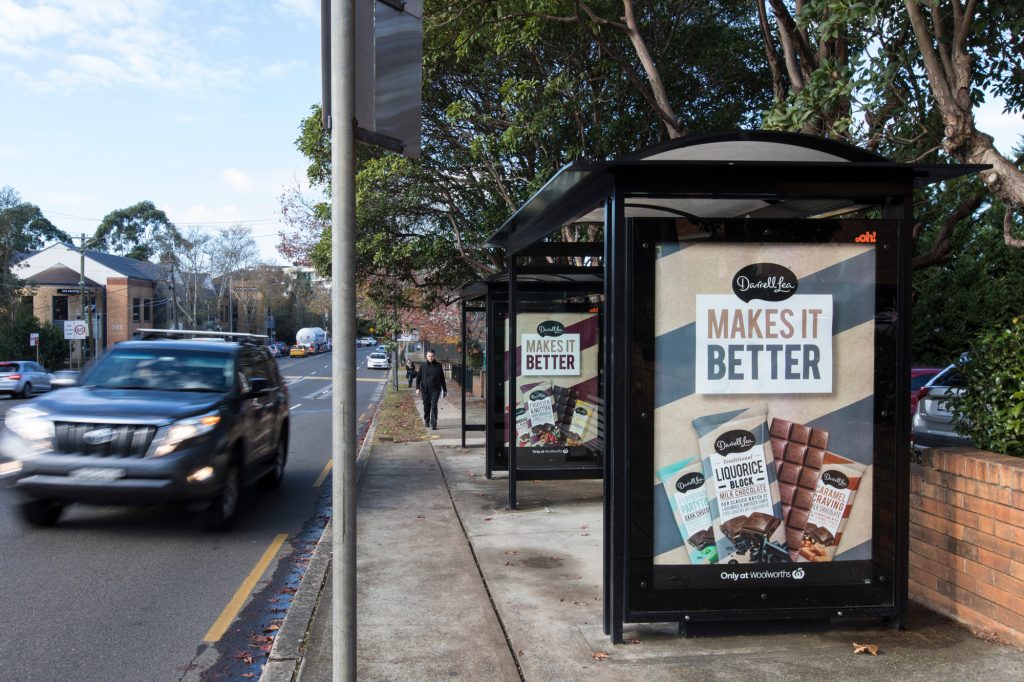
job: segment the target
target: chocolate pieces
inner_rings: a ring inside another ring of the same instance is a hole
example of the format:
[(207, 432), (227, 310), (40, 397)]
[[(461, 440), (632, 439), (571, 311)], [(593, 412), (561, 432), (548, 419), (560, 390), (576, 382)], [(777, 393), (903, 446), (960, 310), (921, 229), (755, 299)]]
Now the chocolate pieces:
[(746, 522), (742, 525), (741, 532), (749, 536), (769, 538), (781, 522), (777, 517), (760, 512), (755, 512), (749, 516)]
[(741, 515), (727, 520), (721, 524), (721, 529), (723, 533), (731, 542), (735, 543), (738, 536), (744, 525), (749, 518), (745, 515)]
[(809, 515), (828, 442), (828, 432), (823, 430), (775, 418), (771, 422), (770, 436), (785, 524), (787, 544), (791, 557), (795, 560), (802, 545)]
[(715, 540), (712, 528), (709, 527), (708, 529), (700, 531), (688, 538), (687, 542), (697, 550), (703, 550), (711, 545), (715, 544)]

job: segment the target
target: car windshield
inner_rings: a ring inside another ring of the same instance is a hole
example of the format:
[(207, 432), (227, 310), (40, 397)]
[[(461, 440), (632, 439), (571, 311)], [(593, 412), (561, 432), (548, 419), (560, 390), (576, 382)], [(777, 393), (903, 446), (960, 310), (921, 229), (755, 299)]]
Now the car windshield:
[(388, 358), (385, 354), (377, 352), (375, 352), (370, 354), (369, 358), (377, 360), (385, 360)]
[(185, 348), (178, 349), (117, 348), (104, 357), (81, 380), (81, 385), (105, 388), (214, 392), (226, 392), (233, 383), (233, 359), (229, 354), (199, 351)]
[(934, 386), (960, 388), (965, 387), (966, 383), (962, 377), (959, 371), (956, 367), (949, 367), (931, 381), (929, 386)]
[(16, 363), (0, 363), (0, 374), (7, 373), (13, 373), (18, 371), (20, 369)]

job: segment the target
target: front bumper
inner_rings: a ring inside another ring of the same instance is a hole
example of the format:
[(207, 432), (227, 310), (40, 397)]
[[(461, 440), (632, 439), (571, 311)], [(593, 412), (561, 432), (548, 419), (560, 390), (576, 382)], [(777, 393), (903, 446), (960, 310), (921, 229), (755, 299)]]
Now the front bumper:
[[(0, 487), (13, 490), (27, 498), (98, 504), (143, 505), (174, 501), (193, 501), (211, 498), (219, 490), (229, 458), (224, 444), (214, 439), (207, 439), (159, 458), (105, 457), (83, 456), (45, 451), (25, 456), (15, 456), (22, 441), (9, 432), (5, 432), (0, 438), (0, 466), (10, 462), (21, 462), (21, 470), (0, 475)], [(213, 475), (203, 481), (189, 482), (189, 475), (206, 466), (213, 467)]]

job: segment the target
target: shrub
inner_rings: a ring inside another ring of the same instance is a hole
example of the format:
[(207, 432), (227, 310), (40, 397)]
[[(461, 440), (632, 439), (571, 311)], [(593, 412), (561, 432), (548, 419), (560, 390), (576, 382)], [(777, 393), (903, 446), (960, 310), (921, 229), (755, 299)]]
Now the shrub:
[(959, 396), (952, 396), (949, 401), (951, 409), (957, 415), (956, 428), (961, 434), (969, 436), (977, 447), (995, 452), (1024, 457), (1024, 358), (1024, 325), (1019, 317), (1015, 317), (1008, 329), (985, 333), (972, 343), (969, 355), (961, 360), (959, 367), (966, 386)]

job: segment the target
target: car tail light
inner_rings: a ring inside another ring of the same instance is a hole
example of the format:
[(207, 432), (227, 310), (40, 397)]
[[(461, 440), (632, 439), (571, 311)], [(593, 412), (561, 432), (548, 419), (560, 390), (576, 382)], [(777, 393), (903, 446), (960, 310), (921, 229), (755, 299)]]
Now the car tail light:
[(6, 378), (12, 380), (19, 380), (23, 377), (19, 374), (11, 374), (6, 377)]
[(921, 387), (917, 392), (917, 401), (919, 401), (925, 397), (928, 393), (929, 387)]

